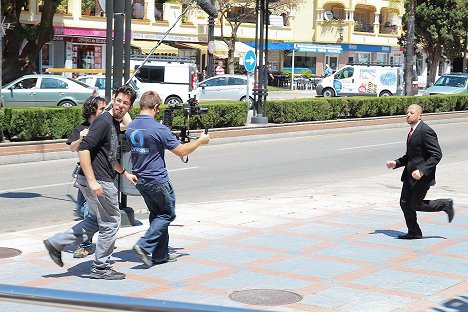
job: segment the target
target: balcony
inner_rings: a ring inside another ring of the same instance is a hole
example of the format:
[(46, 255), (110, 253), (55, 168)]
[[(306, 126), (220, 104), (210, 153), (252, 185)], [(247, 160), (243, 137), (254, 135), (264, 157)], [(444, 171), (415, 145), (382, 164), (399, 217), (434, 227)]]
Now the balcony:
[(354, 31), (357, 32), (373, 33), (374, 31), (374, 25), (370, 23), (363, 23), (359, 21), (355, 21), (354, 27)]

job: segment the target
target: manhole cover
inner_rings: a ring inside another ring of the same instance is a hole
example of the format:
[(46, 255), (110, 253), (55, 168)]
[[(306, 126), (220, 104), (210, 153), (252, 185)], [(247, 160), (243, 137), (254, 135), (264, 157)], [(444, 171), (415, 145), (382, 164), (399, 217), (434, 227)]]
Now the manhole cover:
[(17, 249), (4, 247), (0, 247), (0, 258), (9, 258), (17, 256), (21, 254), (21, 251)]
[(243, 303), (253, 305), (276, 306), (290, 304), (298, 302), (304, 298), (302, 296), (292, 292), (283, 290), (265, 289), (252, 289), (248, 290), (236, 291), (229, 296), (232, 300)]

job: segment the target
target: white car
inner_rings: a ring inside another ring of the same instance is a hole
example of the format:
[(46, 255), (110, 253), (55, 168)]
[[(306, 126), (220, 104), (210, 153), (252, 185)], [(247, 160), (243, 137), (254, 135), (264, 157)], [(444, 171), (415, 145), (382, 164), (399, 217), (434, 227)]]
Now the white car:
[[(97, 88), (99, 96), (105, 98), (105, 88), (106, 76), (101, 74), (97, 75), (85, 75), (77, 77), (76, 80), (80, 81), (90, 86), (95, 87)], [(135, 90), (137, 95), (136, 100), (138, 103), (141, 95), (141, 85), (140, 81), (136, 78), (134, 77), (130, 83), (130, 86)]]
[[(194, 95), (199, 102), (215, 100), (229, 100), (246, 101), (247, 85), (247, 76), (226, 74), (212, 77), (200, 82), (195, 90), (191, 94), (192, 98)], [(253, 95), (254, 81), (251, 77), (249, 87), (249, 99), (251, 106), (254, 102)]]

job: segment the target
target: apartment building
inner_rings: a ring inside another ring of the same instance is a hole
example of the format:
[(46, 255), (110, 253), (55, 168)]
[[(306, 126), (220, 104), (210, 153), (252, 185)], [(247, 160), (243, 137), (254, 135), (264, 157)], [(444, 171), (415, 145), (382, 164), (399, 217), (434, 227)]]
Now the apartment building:
[[(403, 0), (305, 0), (300, 6), (281, 16), (270, 16), (268, 55), (274, 71), (284, 71), (291, 70), (293, 50), (296, 68), (295, 73), (308, 69), (318, 76), (323, 74), (324, 65), (328, 64), (335, 70), (348, 62), (383, 62), (402, 63), (402, 52), (397, 42), (402, 30)], [(132, 46), (135, 51), (148, 52), (175, 22), (175, 27), (164, 40), (164, 44), (157, 49), (156, 53), (196, 58), (200, 70), (205, 68), (208, 50), (208, 17), (202, 10), (196, 7), (191, 8), (184, 17), (176, 21), (184, 8), (182, 4), (173, 1), (155, 0), (132, 0)], [(106, 19), (104, 9), (100, 6), (106, 1), (94, 0), (66, 0), (58, 9), (53, 21), (55, 33), (54, 39), (44, 46), (40, 60), (40, 67), (42, 71), (49, 67), (88, 68), (101, 68), (105, 65)], [(255, 39), (255, 18), (242, 24), (237, 33), (239, 44), (236, 48), (236, 56), (240, 58), (247, 48), (242, 42), (252, 46)], [(29, 5), (21, 14), (21, 22), (26, 23), (37, 23), (40, 19), (42, 0), (30, 0)], [(227, 58), (227, 46), (220, 40), (221, 26), (216, 19), (215, 28), (215, 58)], [(229, 37), (232, 33), (227, 20), (222, 30), (225, 37)], [(226, 19), (235, 16), (242, 7), (232, 8)]]

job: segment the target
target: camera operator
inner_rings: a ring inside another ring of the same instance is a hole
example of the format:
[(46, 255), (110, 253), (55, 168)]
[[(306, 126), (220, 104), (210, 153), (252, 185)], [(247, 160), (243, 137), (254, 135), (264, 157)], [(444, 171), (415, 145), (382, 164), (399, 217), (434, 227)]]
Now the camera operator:
[(147, 91), (140, 97), (140, 113), (128, 126), (126, 133), (131, 149), (132, 173), (138, 177), (136, 187), (144, 199), (150, 213), (149, 220), (150, 224), (146, 233), (138, 240), (133, 249), (144, 264), (148, 267), (177, 259), (174, 255), (169, 255), (169, 239), (168, 226), (175, 218), (175, 195), (165, 165), (164, 154), (166, 149), (180, 157), (187, 156), (201, 145), (209, 143), (209, 136), (203, 132), (198, 139), (184, 144), (180, 143), (168, 127), (156, 121), (155, 117), (159, 111), (161, 100), (158, 94), (153, 91)]

